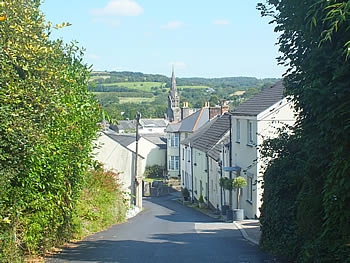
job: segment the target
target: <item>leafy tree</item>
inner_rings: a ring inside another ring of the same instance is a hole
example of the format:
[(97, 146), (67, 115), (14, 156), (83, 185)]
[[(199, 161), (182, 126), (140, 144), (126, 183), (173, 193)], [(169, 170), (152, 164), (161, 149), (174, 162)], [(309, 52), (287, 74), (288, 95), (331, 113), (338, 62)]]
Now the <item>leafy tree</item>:
[[(284, 156), (277, 162), (274, 157), (266, 175), (273, 176), (275, 180), (265, 180), (264, 204), (262, 209), (263, 235), (262, 243), (268, 248), (286, 256), (291, 260), (297, 260), (301, 262), (348, 262), (350, 251), (350, 224), (350, 179), (350, 141), (346, 139), (350, 133), (350, 104), (349, 81), (350, 65), (348, 58), (350, 51), (350, 15), (349, 2), (345, 1), (282, 0), (272, 1), (258, 5), (263, 15), (272, 17), (272, 23), (276, 24), (275, 31), (280, 32), (279, 44), (282, 55), (278, 61), (287, 67), (285, 78), (285, 84), (288, 94), (293, 95), (293, 100), (299, 113), (298, 121), (293, 132), (297, 138), (298, 148), (303, 150), (303, 158), (291, 165), (295, 157), (291, 154)], [(289, 222), (293, 229), (288, 228), (284, 231), (278, 230), (286, 243), (285, 249), (279, 248), (278, 237), (267, 234), (276, 226), (272, 225), (275, 220), (269, 222), (267, 218), (276, 213), (285, 213), (287, 208), (291, 216)], [(291, 177), (288, 181), (297, 178), (297, 183), (290, 183), (291, 195), (281, 199), (284, 186), (279, 178), (282, 172)], [(268, 200), (280, 200), (284, 202), (279, 207), (278, 212), (273, 212), (273, 203)], [(292, 249), (293, 244), (298, 244), (298, 249)], [(291, 143), (287, 141), (281, 145), (287, 146)], [(275, 189), (271, 193), (268, 189)]]
[[(90, 70), (82, 61), (83, 51), (77, 47), (75, 43), (65, 44), (60, 40), (53, 41), (48, 38), (53, 26), (46, 21), (39, 8), (41, 0), (9, 0), (1, 3), (2, 12), (7, 16), (0, 24), (0, 173), (1, 177), (0, 184), (1, 199), (0, 204), (0, 259), (12, 261), (10, 256), (22, 251), (33, 254), (40, 253), (52, 246), (69, 238), (74, 230), (72, 219), (76, 200), (79, 194), (83, 177), (91, 161), (92, 142), (96, 135), (100, 112), (99, 106), (87, 88)], [(65, 23), (56, 27), (60, 27), (70, 25)]]

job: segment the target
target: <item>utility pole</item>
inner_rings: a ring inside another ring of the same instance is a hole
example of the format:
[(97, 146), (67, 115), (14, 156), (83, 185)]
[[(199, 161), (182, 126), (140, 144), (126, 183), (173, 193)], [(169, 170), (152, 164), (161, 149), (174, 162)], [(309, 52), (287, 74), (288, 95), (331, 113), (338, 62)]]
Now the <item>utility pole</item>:
[(134, 182), (135, 196), (136, 206), (141, 209), (142, 209), (142, 180), (141, 176), (138, 175), (138, 147), (139, 133), (138, 128), (139, 130), (139, 123), (141, 116), (141, 115), (138, 111), (135, 117), (136, 121), (136, 147), (135, 152), (136, 158), (135, 156), (134, 171), (134, 177), (135, 175)]

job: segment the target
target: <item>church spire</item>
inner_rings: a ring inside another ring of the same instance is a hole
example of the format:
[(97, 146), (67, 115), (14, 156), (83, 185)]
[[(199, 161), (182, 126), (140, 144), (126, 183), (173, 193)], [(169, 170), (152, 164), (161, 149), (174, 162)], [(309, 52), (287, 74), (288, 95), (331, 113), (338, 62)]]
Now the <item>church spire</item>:
[(174, 122), (180, 121), (181, 117), (180, 110), (180, 99), (177, 91), (175, 74), (174, 71), (174, 66), (172, 66), (171, 86), (169, 91), (168, 100), (168, 109), (167, 111), (168, 119), (170, 122)]
[(177, 92), (176, 81), (174, 70), (174, 64), (172, 67), (172, 71), (171, 86), (171, 92), (173, 97), (177, 96)]

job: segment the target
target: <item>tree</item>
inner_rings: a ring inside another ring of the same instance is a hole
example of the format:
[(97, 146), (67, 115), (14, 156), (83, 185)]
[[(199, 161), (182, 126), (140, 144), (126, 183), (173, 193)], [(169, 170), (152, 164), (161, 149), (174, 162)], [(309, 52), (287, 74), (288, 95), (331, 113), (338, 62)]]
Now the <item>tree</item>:
[[(0, 156), (0, 190), (1, 194), (0, 211), (0, 258), (12, 260), (8, 253), (24, 251), (33, 254), (43, 252), (48, 248), (70, 237), (74, 229), (74, 208), (84, 174), (91, 163), (91, 153), (98, 128), (97, 124), (100, 119), (100, 109), (94, 98), (87, 88), (90, 70), (83, 62), (83, 51), (75, 43), (65, 44), (60, 40), (49, 40), (52, 25), (46, 21), (40, 10), (40, 0), (11, 0), (1, 3), (2, 12), (6, 15), (6, 19), (0, 23)], [(69, 26), (68, 22), (55, 27)]]
[[(291, 217), (290, 222), (295, 227), (294, 231), (284, 232), (283, 235), (299, 245), (300, 250), (288, 251), (279, 250), (279, 253), (293, 260), (304, 261), (346, 261), (350, 252), (349, 244), (350, 228), (349, 224), (350, 218), (350, 183), (348, 175), (350, 174), (350, 141), (345, 139), (350, 133), (350, 104), (349, 81), (350, 65), (348, 58), (350, 51), (350, 16), (349, 3), (342, 1), (285, 0), (277, 1), (270, 0), (264, 5), (258, 5), (263, 15), (272, 17), (272, 23), (276, 24), (275, 31), (280, 32), (279, 43), (282, 56), (278, 58), (279, 63), (286, 66), (285, 83), (287, 93), (293, 96), (293, 101), (299, 114), (298, 120), (293, 132), (298, 146), (304, 153), (302, 161), (291, 167), (292, 155), (281, 157), (283, 161), (277, 161), (273, 157), (269, 170), (273, 171), (278, 163), (278, 170), (295, 175), (299, 171), (297, 191), (285, 201), (295, 200), (290, 208), (295, 216)], [(275, 194), (265, 192), (263, 198), (264, 202), (262, 210), (263, 232), (263, 242), (269, 243), (268, 247), (272, 250), (278, 245), (276, 240), (268, 240), (264, 233), (273, 228), (265, 218), (270, 216), (271, 208), (266, 197), (278, 199), (284, 192), (275, 190)], [(265, 182), (265, 191), (270, 188), (274, 181)], [(282, 188), (282, 185), (276, 185), (270, 189)], [(277, 172), (269, 175), (279, 176)], [(289, 145), (288, 139), (283, 145)]]
[(236, 208), (239, 209), (240, 205), (240, 201), (241, 189), (247, 185), (247, 183), (244, 177), (240, 176), (238, 176), (232, 180), (232, 188), (237, 190), (237, 204)]

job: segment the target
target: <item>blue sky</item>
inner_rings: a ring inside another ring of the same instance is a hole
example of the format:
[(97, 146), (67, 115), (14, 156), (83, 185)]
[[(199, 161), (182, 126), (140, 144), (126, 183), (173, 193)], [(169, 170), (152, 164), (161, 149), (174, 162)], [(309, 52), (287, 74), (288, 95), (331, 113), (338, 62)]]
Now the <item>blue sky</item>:
[(54, 23), (71, 22), (71, 26), (55, 31), (53, 37), (62, 39), (66, 42), (73, 40), (78, 41), (78, 45), (85, 48), (85, 63), (93, 66), (93, 70), (122, 71), (130, 71), (170, 76), (173, 65), (177, 77), (204, 77), (208, 78), (246, 76), (261, 78), (274, 77), (281, 77), (286, 68), (277, 65), (278, 48), (276, 44), (278, 35), (273, 32), (273, 25), (268, 25), (269, 19), (261, 17), (259, 12), (256, 8), (256, 3), (265, 1), (245, 0), (175, 0), (171, 1), (155, 0), (45, 0), (41, 7), (48, 21)]

